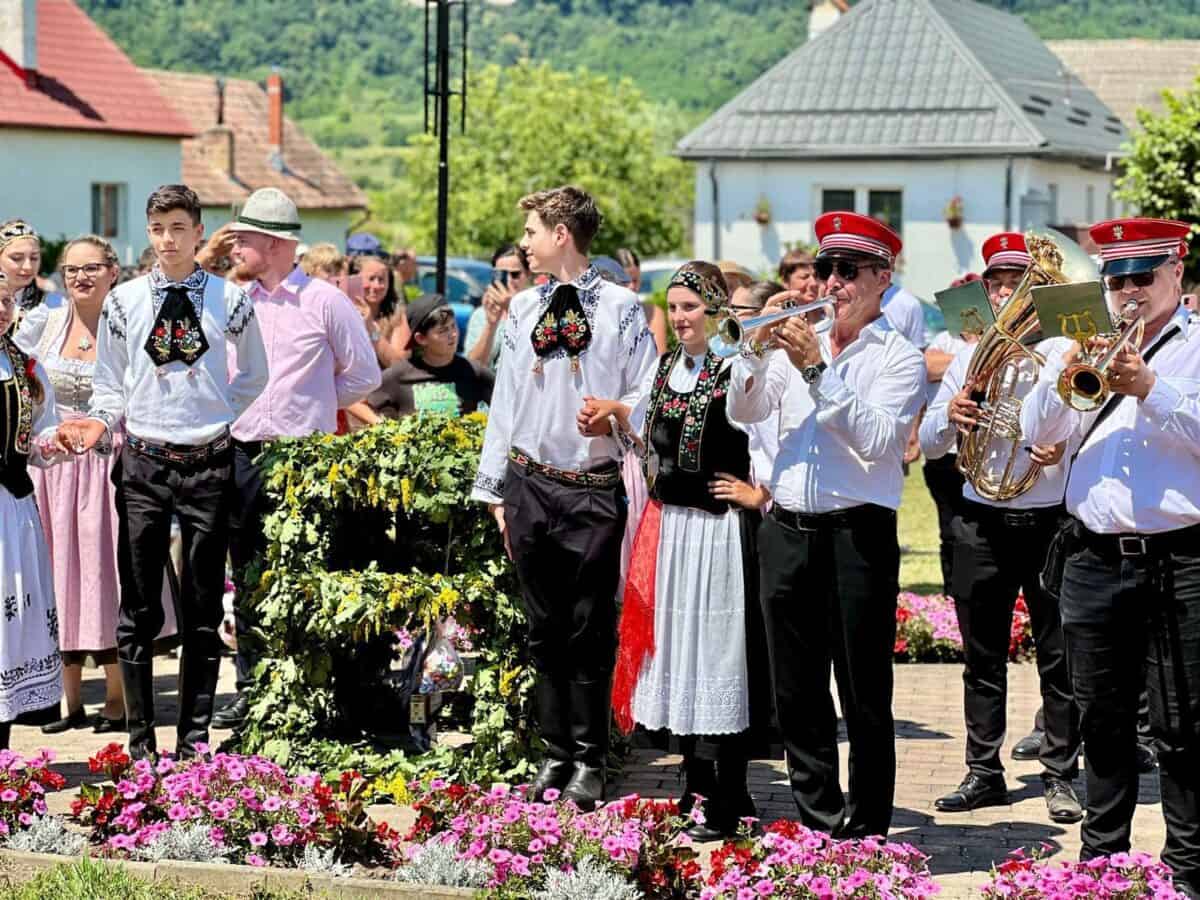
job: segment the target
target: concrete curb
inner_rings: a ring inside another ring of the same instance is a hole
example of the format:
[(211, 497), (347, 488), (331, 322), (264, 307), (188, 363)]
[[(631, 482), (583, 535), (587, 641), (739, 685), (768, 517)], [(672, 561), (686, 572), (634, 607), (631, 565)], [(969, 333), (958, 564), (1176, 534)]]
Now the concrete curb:
[[(108, 866), (124, 868), (128, 873), (148, 882), (174, 882), (178, 884), (201, 886), (209, 890), (240, 896), (249, 896), (258, 888), (309, 892), (314, 896), (357, 898), (364, 900), (371, 898), (435, 898), (439, 900), (475, 897), (475, 892), (469, 889), (405, 884), (382, 879), (344, 878), (308, 873), (301, 870), (237, 865), (167, 861), (156, 863), (112, 860), (92, 856), (93, 861)], [(0, 850), (0, 880), (13, 884), (23, 883), (56, 866), (73, 864), (79, 857)]]

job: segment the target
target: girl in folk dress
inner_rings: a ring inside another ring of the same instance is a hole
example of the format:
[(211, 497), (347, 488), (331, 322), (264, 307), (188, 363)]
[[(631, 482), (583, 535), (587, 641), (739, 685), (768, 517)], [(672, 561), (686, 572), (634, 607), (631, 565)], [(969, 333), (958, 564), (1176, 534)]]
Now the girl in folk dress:
[(6, 274), (9, 290), (13, 293), (16, 306), (15, 320), (18, 325), (22, 317), (43, 304), (53, 307), (62, 304), (63, 298), (60, 294), (44, 291), (37, 281), (42, 258), (41, 237), (28, 223), (19, 219), (12, 219), (0, 224), (0, 273)]
[(692, 828), (692, 837), (703, 841), (734, 834), (740, 818), (756, 814), (746, 781), (748, 761), (768, 729), (770, 696), (764, 661), (766, 656), (758, 605), (753, 533), (765, 495), (750, 487), (749, 439), (745, 428), (728, 417), (725, 407), (731, 364), (708, 351), (706, 323), (728, 304), (722, 273), (710, 263), (693, 261), (680, 268), (668, 287), (669, 318), (680, 345), (664, 355), (645, 381), (633, 410), (593, 401), (604, 415), (611, 411), (640, 438), (646, 452), (650, 499), (638, 530), (626, 587), (613, 696), (618, 725), (629, 731), (635, 722), (651, 730), (667, 729), (683, 752), (686, 783), (681, 808), (689, 810), (697, 794), (705, 798), (706, 823)]
[[(125, 730), (124, 699), (116, 655), (116, 629), (119, 601), (116, 548), (118, 530), (111, 468), (124, 439), (119, 431), (113, 436), (113, 455), (86, 454), (73, 465), (31, 473), (52, 560), (64, 670), (66, 716), (42, 727), (47, 735), (92, 726), (97, 734)], [(69, 295), (66, 304), (41, 304), (24, 318), (14, 340), (21, 348), (42, 362), (54, 387), (59, 419), (70, 419), (87, 413), (96, 358), (96, 333), (102, 306), (119, 273), (118, 259), (111, 245), (103, 239), (89, 234), (68, 243), (60, 256), (60, 269)], [(81, 694), (82, 666), (88, 657), (105, 670), (106, 703), (93, 720), (85, 714)], [(164, 600), (165, 625), (159, 637), (175, 635), (175, 614), (168, 592)]]
[(0, 622), (0, 747), (8, 748), (11, 723), (23, 714), (40, 712), (57, 704), (61, 691), (61, 665), (57, 643), (58, 624), (49, 559), (34, 499), (28, 465), (49, 466), (67, 457), (54, 445), (57, 422), (53, 392), (43, 368), (14, 344), (9, 332), (16, 316), (16, 301), (7, 276), (0, 272), (0, 609), (4, 615)]

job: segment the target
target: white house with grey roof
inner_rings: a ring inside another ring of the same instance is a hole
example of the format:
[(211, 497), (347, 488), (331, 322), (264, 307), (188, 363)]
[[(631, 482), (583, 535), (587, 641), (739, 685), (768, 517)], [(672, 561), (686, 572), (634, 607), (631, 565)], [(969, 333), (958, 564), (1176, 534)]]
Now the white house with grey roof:
[[(981, 243), (993, 232), (1049, 225), (1080, 228), (1117, 212), (1111, 194), (1115, 174), (1113, 162), (1128, 134), (1122, 122), (1053, 55), (1020, 18), (969, 0), (863, 0), (822, 33), (783, 59), (678, 143), (677, 154), (696, 163), (694, 252), (701, 257), (734, 259), (757, 270), (772, 269), (790, 243), (813, 243), (812, 221), (825, 210), (850, 209), (885, 220), (902, 234), (905, 246), (900, 281), (925, 300), (965, 272), (981, 270)], [(953, 197), (962, 197), (963, 225), (952, 228), (943, 212)]]

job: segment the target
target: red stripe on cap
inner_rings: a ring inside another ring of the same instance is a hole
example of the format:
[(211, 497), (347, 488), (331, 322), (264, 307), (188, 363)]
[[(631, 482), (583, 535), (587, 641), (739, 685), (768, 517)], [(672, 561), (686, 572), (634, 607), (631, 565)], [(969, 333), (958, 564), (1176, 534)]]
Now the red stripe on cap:
[(1103, 260), (1111, 260), (1162, 255), (1167, 255), (1179, 251), (1181, 247), (1181, 241), (1175, 237), (1165, 239), (1151, 239), (1110, 244), (1100, 246), (1100, 255)]
[(1001, 266), (1028, 267), (1032, 262), (1032, 258), (1029, 254), (1019, 251), (1014, 250), (1010, 251), (1001, 251), (994, 254), (986, 260), (986, 268), (990, 268)]

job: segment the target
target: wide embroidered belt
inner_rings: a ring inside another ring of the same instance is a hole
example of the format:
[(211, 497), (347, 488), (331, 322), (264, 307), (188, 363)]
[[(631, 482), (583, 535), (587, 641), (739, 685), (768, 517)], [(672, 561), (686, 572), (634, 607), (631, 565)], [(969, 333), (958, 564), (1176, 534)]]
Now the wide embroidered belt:
[(611, 488), (621, 482), (621, 472), (614, 462), (611, 468), (587, 472), (559, 469), (539, 462), (518, 448), (512, 447), (509, 453), (510, 460), (528, 471), (538, 474), (565, 485), (600, 488)]
[(182, 464), (195, 464), (207, 461), (232, 447), (232, 438), (228, 431), (207, 444), (191, 447), (149, 442), (132, 435), (127, 435), (126, 444), (132, 451), (151, 458)]

